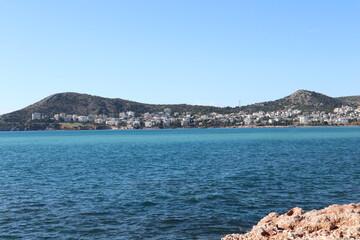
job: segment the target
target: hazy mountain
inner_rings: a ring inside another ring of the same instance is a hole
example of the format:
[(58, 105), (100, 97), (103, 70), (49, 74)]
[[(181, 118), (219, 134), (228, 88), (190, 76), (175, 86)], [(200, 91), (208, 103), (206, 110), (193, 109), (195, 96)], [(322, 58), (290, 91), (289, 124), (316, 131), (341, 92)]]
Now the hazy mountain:
[[(131, 101), (118, 98), (107, 98), (85, 94), (67, 92), (52, 95), (43, 99), (42, 100), (20, 110), (0, 116), (0, 121), (13, 122), (23, 122), (30, 119), (32, 113), (37, 112), (47, 115), (51, 117), (55, 114), (63, 112), (67, 114), (87, 115), (92, 114), (105, 114), (109, 116), (118, 116), (119, 113), (125, 111), (133, 111), (139, 114), (150, 112), (150, 113), (163, 111), (167, 107), (171, 108), (173, 112), (212, 113), (210, 112), (225, 113), (239, 112), (239, 107), (232, 108), (228, 107), (221, 108), (219, 107), (182, 104), (148, 104)], [(308, 111), (324, 111), (328, 112), (339, 106), (346, 105), (360, 106), (360, 96), (354, 96), (335, 98), (330, 97), (320, 93), (304, 90), (299, 90), (292, 94), (283, 98), (273, 101), (263, 102), (241, 107), (241, 110), (251, 113), (257, 111), (272, 111), (289, 109), (290, 108)]]

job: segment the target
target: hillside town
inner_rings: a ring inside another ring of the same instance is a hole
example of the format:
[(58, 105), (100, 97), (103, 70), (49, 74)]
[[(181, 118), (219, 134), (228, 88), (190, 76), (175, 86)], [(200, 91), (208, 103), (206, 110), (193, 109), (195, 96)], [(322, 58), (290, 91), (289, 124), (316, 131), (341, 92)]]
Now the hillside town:
[(106, 126), (109, 128), (118, 129), (168, 128), (197, 128), (220, 127), (234, 127), (289, 126), (322, 126), (351, 125), (349, 124), (358, 125), (360, 120), (360, 107), (343, 106), (334, 110), (329, 113), (319, 111), (315, 112), (307, 112), (296, 109), (290, 109), (281, 111), (267, 112), (261, 111), (249, 114), (242, 111), (237, 113), (225, 114), (212, 113), (208, 114), (196, 114), (188, 112), (181, 113), (177, 112), (172, 112), (170, 108), (165, 108), (163, 112), (138, 114), (132, 111), (122, 112), (115, 116), (111, 117), (104, 115), (97, 115), (91, 114), (87, 116), (79, 116), (75, 114), (58, 113), (51, 117), (38, 113), (33, 113), (31, 120), (35, 122), (42, 121), (60, 123), (65, 123), (92, 124)]

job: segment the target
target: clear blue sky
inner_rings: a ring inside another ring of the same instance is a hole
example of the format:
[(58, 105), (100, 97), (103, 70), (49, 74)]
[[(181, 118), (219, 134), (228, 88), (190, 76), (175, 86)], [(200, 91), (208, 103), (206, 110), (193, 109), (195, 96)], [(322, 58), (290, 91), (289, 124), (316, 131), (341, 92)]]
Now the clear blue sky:
[(243, 105), (284, 97), (299, 89), (313, 90), (332, 96), (360, 95), (360, 1), (279, 1), (232, 1), (192, 0), (96, 1), (86, 0), (56, 1), (0, 0), (0, 113), (12, 111), (26, 106), (54, 93), (70, 91), (109, 97), (115, 97), (148, 103), (175, 103), (206, 104), (222, 106), (236, 106), (240, 98)]

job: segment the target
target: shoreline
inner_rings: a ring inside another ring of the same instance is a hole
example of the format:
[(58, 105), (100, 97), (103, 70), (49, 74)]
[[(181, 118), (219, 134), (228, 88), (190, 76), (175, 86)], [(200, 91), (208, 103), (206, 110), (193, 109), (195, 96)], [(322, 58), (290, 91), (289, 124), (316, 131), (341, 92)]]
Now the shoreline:
[(12, 130), (6, 130), (0, 129), (0, 132), (18, 132), (39, 131), (101, 131), (108, 130), (112, 131), (131, 130), (156, 130), (187, 129), (254, 129), (259, 128), (257, 129), (264, 128), (326, 128), (330, 127), (331, 128), (338, 127), (342, 128), (347, 127), (360, 127), (360, 125), (320, 125), (316, 126), (308, 125), (299, 125), (277, 126), (262, 126), (250, 125), (248, 126), (227, 126), (205, 127), (196, 127), (174, 128), (137, 128), (139, 129), (133, 128), (134, 129), (128, 128), (121, 128), (113, 127), (97, 129), (96, 128), (78, 129), (49, 129), (27, 130), (20, 130), (16, 129)]
[(220, 127), (222, 126), (214, 127), (197, 127), (177, 128), (147, 128), (133, 129), (129, 129), (123, 128), (125, 129), (118, 128), (104, 129), (107, 130), (162, 130), (181, 129), (243, 129), (262, 128), (315, 128), (320, 127), (318, 128), (327, 127), (360, 127), (360, 125), (340, 125), (320, 126), (322, 125), (316, 126), (310, 126), (302, 125), (296, 126), (290, 125), (288, 126), (245, 126), (225, 127)]
[(255, 239), (259, 240), (263, 240), (306, 239), (325, 239), (329, 240), (348, 239), (359, 239), (360, 235), (359, 226), (360, 228), (360, 222), (358, 221), (360, 217), (360, 203), (350, 203), (345, 205), (338, 205), (336, 204), (317, 210), (306, 211), (299, 207), (294, 207), (287, 212), (281, 215), (277, 213), (273, 212), (264, 217), (246, 233), (242, 234), (233, 233), (225, 236), (220, 240), (251, 240)]

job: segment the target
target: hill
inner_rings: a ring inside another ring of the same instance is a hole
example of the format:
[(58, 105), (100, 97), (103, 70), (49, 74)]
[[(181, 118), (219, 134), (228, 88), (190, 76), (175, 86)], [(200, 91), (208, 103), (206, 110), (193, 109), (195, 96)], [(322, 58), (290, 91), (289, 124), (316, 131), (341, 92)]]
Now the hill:
[(306, 111), (322, 111), (329, 112), (333, 110), (334, 108), (342, 106), (344, 104), (341, 99), (332, 98), (323, 94), (312, 91), (303, 90), (299, 90), (294, 93), (290, 95), (280, 99), (273, 101), (258, 103), (250, 105), (244, 107), (245, 110), (249, 112), (264, 111), (271, 111), (282, 110), (291, 108), (294, 109), (298, 109)]
[[(30, 119), (32, 113), (37, 112), (47, 115), (51, 117), (55, 114), (63, 112), (67, 114), (87, 115), (92, 114), (105, 114), (109, 116), (118, 116), (119, 112), (129, 111), (133, 111), (140, 115), (146, 112), (154, 113), (162, 111), (166, 108), (171, 108), (173, 112), (188, 112), (204, 114), (214, 112), (223, 114), (228, 113), (238, 112), (240, 108), (206, 106), (182, 104), (148, 104), (116, 98), (107, 98), (86, 94), (82, 94), (70, 92), (58, 93), (45, 98), (29, 106), (17, 111), (0, 116), (0, 121), (5, 122), (22, 123)], [(259, 111), (263, 111), (267, 112), (271, 111), (284, 110), (291, 108), (307, 111), (320, 111), (331, 112), (334, 108), (346, 105), (360, 106), (360, 96), (353, 96), (334, 98), (316, 92), (304, 90), (299, 90), (294, 93), (278, 100), (265, 102), (242, 106), (240, 110), (250, 113)]]
[(230, 113), (233, 108), (222, 108), (210, 106), (191, 105), (183, 104), (168, 105), (164, 104), (147, 104), (116, 98), (107, 98), (85, 94), (82, 94), (70, 92), (58, 93), (45, 98), (31, 105), (20, 110), (0, 116), (0, 120), (7, 122), (22, 122), (31, 118), (31, 113), (38, 112), (52, 117), (55, 114), (63, 112), (67, 114), (87, 115), (92, 114), (105, 114), (111, 116), (118, 116), (119, 112), (129, 111), (133, 111), (139, 114), (150, 112), (159, 112), (164, 110), (164, 108), (170, 108), (175, 112), (209, 113), (209, 112)]
[(347, 97), (343, 97), (335, 98), (341, 101), (344, 105), (359, 106), (360, 106), (360, 96), (345, 96)]

